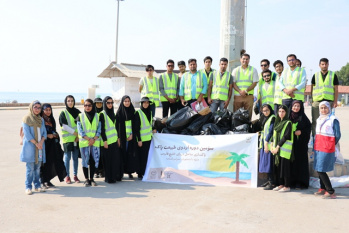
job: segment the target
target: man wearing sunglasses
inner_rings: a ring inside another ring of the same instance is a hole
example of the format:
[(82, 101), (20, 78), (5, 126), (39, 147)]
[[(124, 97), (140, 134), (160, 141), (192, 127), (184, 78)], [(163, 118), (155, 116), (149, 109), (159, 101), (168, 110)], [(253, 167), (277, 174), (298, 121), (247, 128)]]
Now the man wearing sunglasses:
[(306, 72), (304, 68), (298, 67), (297, 68), (296, 62), (297, 58), (295, 54), (289, 54), (287, 57), (287, 62), (290, 68), (286, 68), (283, 72), (281, 76), (279, 86), (280, 84), (280, 88), (283, 92), (282, 104), (287, 106), (289, 110), (291, 107), (291, 105), (294, 100), (298, 100), (302, 102), (303, 105), (304, 99), (304, 95), (306, 83)]
[[(259, 106), (263, 106), (265, 104), (269, 104), (272, 108), (274, 111), (274, 103), (275, 85), (275, 81), (272, 80), (271, 75), (272, 77), (272, 72), (269, 70), (263, 70), (262, 73), (263, 82), (259, 87), (257, 98), (258, 103), (259, 101)], [(261, 109), (260, 113), (262, 111)]]
[(174, 73), (173, 74), (174, 66), (175, 62), (171, 59), (167, 61), (167, 71), (160, 75), (159, 79), (160, 99), (162, 104), (163, 112), (162, 116), (163, 118), (168, 117), (169, 108), (171, 110), (170, 115), (173, 115), (177, 110), (177, 106), (178, 92), (179, 86), (178, 75)]
[(158, 108), (160, 101), (159, 81), (158, 78), (154, 77), (153, 78), (154, 68), (152, 65), (147, 65), (145, 71), (146, 69), (147, 76), (140, 79), (139, 86), (139, 91), (141, 94), (141, 98), (144, 97), (148, 97), (151, 103), (149, 107), (152, 112), (153, 116), (155, 116), (155, 111), (157, 106)]

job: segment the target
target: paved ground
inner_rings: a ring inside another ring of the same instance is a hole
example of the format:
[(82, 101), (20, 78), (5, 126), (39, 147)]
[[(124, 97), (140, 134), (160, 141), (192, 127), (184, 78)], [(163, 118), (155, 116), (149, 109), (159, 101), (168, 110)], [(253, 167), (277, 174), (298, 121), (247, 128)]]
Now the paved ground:
[[(284, 193), (247, 188), (215, 187), (153, 183), (148, 183), (136, 180), (127, 180), (114, 184), (106, 184), (100, 179), (96, 179), (99, 186), (86, 188), (79, 184), (71, 184), (59, 183), (57, 177), (52, 181), (58, 188), (50, 189), (45, 193), (35, 193), (31, 196), (24, 195), (25, 164), (19, 161), (20, 148), (19, 143), (19, 130), (22, 118), (28, 110), (0, 110), (0, 143), (2, 150), (0, 157), (0, 172), (3, 178), (0, 193), (0, 232), (348, 232), (346, 220), (348, 214), (349, 202), (349, 189), (337, 189), (338, 199), (334, 200), (324, 200), (313, 195), (314, 189)], [(338, 108), (336, 114), (340, 119), (342, 131), (341, 147), (345, 158), (349, 160), (349, 125), (348, 120), (349, 108)], [(55, 108), (54, 113), (57, 119), (60, 110)], [(84, 178), (79, 165), (79, 178)], [(305, 112), (311, 112), (308, 107)], [(159, 108), (156, 114), (160, 115)]]

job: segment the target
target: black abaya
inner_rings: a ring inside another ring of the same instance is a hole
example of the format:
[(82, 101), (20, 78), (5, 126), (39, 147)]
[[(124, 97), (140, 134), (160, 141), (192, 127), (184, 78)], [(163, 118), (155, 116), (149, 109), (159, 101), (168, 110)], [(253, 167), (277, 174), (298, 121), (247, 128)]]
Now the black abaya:
[(104, 163), (105, 175), (105, 182), (112, 183), (116, 181), (121, 181), (123, 173), (122, 163), (121, 154), (116, 141), (115, 143), (109, 144), (107, 149), (102, 146), (101, 149), (101, 154), (103, 154)]

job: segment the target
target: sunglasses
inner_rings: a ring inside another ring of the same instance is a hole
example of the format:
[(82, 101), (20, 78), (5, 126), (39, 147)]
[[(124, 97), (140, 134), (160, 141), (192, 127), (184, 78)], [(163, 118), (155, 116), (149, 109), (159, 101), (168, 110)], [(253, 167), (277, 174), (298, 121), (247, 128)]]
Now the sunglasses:
[(174, 65), (166, 65), (169, 67), (174, 67)]
[(113, 104), (115, 102), (106, 102), (106, 104)]
[(272, 75), (265, 75), (262, 77), (267, 78), (265, 77), (270, 77)]
[(84, 107), (92, 107), (92, 105), (90, 104), (85, 104)]

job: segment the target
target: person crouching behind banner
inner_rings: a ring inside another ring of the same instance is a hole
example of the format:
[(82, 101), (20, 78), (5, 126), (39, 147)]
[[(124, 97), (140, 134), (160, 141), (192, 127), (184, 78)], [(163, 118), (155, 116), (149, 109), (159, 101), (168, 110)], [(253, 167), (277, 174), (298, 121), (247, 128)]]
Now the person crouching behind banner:
[(156, 130), (152, 131), (152, 113), (150, 107), (149, 107), (151, 103), (148, 97), (143, 97), (141, 100), (141, 105), (140, 110), (136, 111), (135, 115), (134, 126), (134, 134), (137, 140), (139, 149), (139, 164), (138, 179), (142, 179), (144, 175), (147, 163), (150, 146), (153, 132), (156, 132)]
[(292, 124), (288, 117), (288, 109), (286, 105), (281, 105), (278, 110), (278, 114), (275, 121), (272, 142), (273, 140), (271, 153), (275, 156), (276, 174), (277, 179), (279, 179), (279, 186), (275, 187), (273, 191), (286, 192), (290, 191), (290, 166), (292, 151), (293, 139), (293, 135)]
[(274, 110), (272, 108), (269, 104), (264, 104), (262, 107), (263, 119), (261, 123), (262, 129), (260, 139), (260, 146), (259, 171), (261, 173), (268, 173), (268, 181), (261, 187), (264, 187), (264, 190), (272, 190), (275, 185), (275, 181), (273, 172), (274, 162), (275, 164), (274, 157), (270, 151), (271, 147), (270, 141), (273, 135), (273, 132), (275, 120)]
[(330, 103), (326, 101), (322, 101), (319, 105), (320, 115), (316, 123), (316, 132), (314, 146), (314, 169), (318, 172), (320, 180), (320, 189), (314, 195), (323, 195), (323, 198), (328, 198), (335, 199), (336, 197), (335, 191), (332, 186), (329, 178), (326, 172), (334, 170), (334, 164), (336, 160), (335, 151), (335, 146), (341, 138), (340, 125), (338, 120), (335, 116), (331, 114), (331, 108)]
[(24, 136), (23, 139), (23, 145), (22, 150), (20, 154), (20, 162), (26, 162), (26, 171), (25, 192), (28, 196), (32, 194), (32, 183), (34, 183), (34, 187), (35, 191), (40, 192), (45, 192), (45, 189), (41, 188), (40, 179), (40, 170), (41, 164), (46, 162), (45, 146), (44, 142), (47, 137), (44, 121), (40, 115), (41, 109), (41, 103), (37, 100), (32, 102), (29, 106), (29, 113), (23, 118), (23, 122), (22, 124)]
[(85, 178), (84, 186), (87, 187), (92, 185), (97, 187), (97, 185), (93, 178), (95, 170), (98, 166), (100, 157), (100, 141), (99, 137), (101, 132), (101, 124), (99, 121), (99, 115), (93, 107), (93, 101), (90, 99), (86, 99), (84, 105), (84, 112), (79, 114), (77, 121), (77, 125), (79, 137), (79, 144), (81, 155), (82, 161), (83, 171)]
[(118, 138), (117, 131), (115, 125), (116, 119), (113, 104), (114, 104), (113, 100), (110, 96), (106, 96), (103, 101), (103, 111), (99, 114), (101, 125), (101, 136), (102, 140), (101, 153), (101, 158), (103, 159), (105, 174), (105, 182), (110, 183), (114, 183), (117, 181), (121, 181), (122, 177), (122, 164), (121, 155), (119, 149), (120, 141)]

